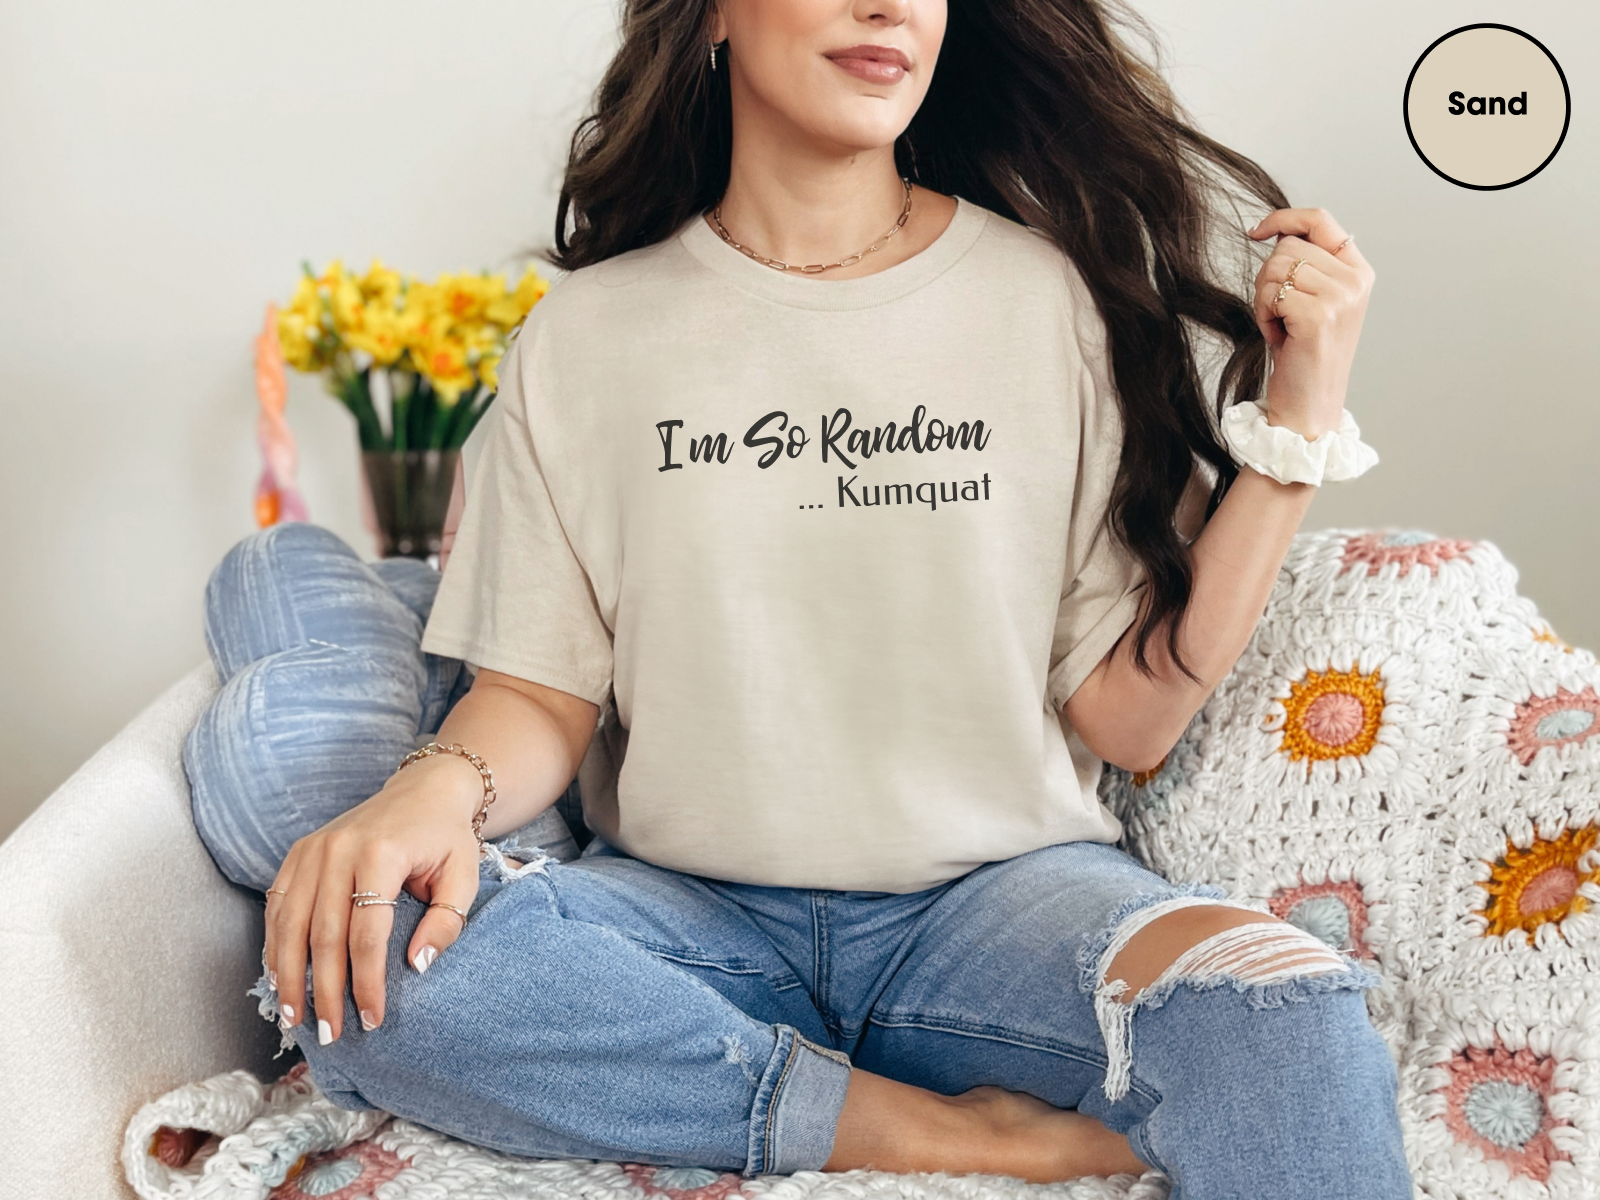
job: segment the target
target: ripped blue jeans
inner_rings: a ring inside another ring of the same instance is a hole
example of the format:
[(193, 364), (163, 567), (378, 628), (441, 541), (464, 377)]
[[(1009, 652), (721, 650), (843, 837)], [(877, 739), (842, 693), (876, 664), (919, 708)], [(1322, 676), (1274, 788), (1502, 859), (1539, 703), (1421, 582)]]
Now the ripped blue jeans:
[[(1367, 1018), (1362, 992), (1373, 977), (1297, 931), (1263, 924), (1201, 943), (1128, 1005), (1103, 978), (1109, 961), (1144, 920), (1221, 893), (1169, 885), (1116, 848), (1087, 842), (1049, 846), (910, 894), (760, 887), (686, 875), (633, 858), (594, 838), (581, 853), (549, 816), (541, 828), (552, 853), (517, 871), (490, 857), (463, 936), (423, 975), (402, 960), (423, 906), (402, 893), (390, 946), (386, 1021), (365, 1033), (347, 996), (341, 1039), (321, 1047), (308, 1020), (293, 1031), (319, 1086), (340, 1105), (381, 1108), (466, 1140), (518, 1155), (615, 1159), (773, 1174), (820, 1168), (828, 1159), (851, 1071), (858, 1068), (949, 1095), (993, 1084), (1092, 1115), (1128, 1137), (1137, 1155), (1171, 1177), (1178, 1200), (1400, 1199), (1411, 1195), (1396, 1113), (1396, 1068)], [(324, 530), (292, 525), (255, 535), (230, 554), (208, 591), (208, 636), (226, 684), (186, 746), (198, 828), (224, 872), (259, 890), (272, 857), (328, 819), (328, 805), (355, 803), (380, 786), (400, 745), (432, 732), (449, 706), (427, 697), (460, 691), (459, 664), (426, 660), (414, 646), (421, 618), (381, 636), (354, 627), (426, 611), (420, 591), (396, 607), (392, 584)], [(331, 738), (365, 739), (363, 665), (340, 657), (383, 642), (414, 694), (389, 696), (374, 780), (354, 780), (349, 762), (319, 778)], [(506, 841), (528, 855), (526, 831)], [(275, 687), (265, 661), (288, 673)]]

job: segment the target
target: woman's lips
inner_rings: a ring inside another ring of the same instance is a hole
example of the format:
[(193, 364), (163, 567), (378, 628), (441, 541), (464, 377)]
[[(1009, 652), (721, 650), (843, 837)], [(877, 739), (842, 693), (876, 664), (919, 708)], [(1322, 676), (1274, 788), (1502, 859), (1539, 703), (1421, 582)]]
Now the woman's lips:
[(865, 81), (876, 83), (894, 83), (903, 78), (910, 66), (909, 61), (903, 53), (895, 48), (867, 45), (859, 45), (828, 53), (827, 57), (844, 70)]

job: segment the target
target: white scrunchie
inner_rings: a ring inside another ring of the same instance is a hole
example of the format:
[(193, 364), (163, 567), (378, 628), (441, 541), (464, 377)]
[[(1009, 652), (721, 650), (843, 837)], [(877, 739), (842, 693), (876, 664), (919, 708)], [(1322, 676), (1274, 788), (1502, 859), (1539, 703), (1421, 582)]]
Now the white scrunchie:
[(1306, 483), (1314, 485), (1356, 478), (1379, 462), (1377, 451), (1360, 440), (1358, 425), (1348, 410), (1343, 411), (1339, 427), (1311, 440), (1288, 428), (1268, 424), (1266, 404), (1259, 402), (1234, 404), (1222, 413), (1222, 435), (1234, 460), (1282, 483)]

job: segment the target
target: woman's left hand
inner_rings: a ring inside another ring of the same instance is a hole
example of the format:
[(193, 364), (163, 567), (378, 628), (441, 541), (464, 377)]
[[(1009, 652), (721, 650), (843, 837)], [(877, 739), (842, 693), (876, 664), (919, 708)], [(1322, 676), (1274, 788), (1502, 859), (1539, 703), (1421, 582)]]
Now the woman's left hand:
[[(1256, 241), (1278, 236), (1278, 243), (1256, 276), (1255, 318), (1271, 349), (1273, 365), (1267, 388), (1268, 420), (1312, 439), (1339, 426), (1350, 371), (1375, 274), (1345, 230), (1324, 209), (1277, 209), (1247, 234)], [(1292, 288), (1274, 303), (1291, 270), (1295, 270)]]

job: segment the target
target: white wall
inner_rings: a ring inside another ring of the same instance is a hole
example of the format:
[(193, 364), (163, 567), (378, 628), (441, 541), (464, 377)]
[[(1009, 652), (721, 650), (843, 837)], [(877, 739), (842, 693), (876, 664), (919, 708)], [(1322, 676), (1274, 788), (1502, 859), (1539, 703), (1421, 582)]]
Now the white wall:
[[(251, 343), (269, 298), (287, 299), (303, 259), (367, 264), (374, 254), (417, 274), (500, 265), (519, 250), (549, 244), (563, 143), (614, 42), (610, 0), (408, 2), (279, 0), (267, 5), (160, 0), (127, 6), (87, 0), (0, 0), (0, 512), (0, 836), (168, 681), (203, 658), (198, 602), (209, 571), (229, 545), (251, 530), (256, 457)], [(302, 451), (301, 479), (313, 516), (362, 547), (354, 431), (344, 411), (307, 377), (293, 377), (289, 414)]]
[[(249, 531), (256, 463), (250, 343), (267, 299), (287, 296), (301, 258), (364, 263), (375, 254), (419, 274), (491, 264), (549, 240), (562, 147), (611, 45), (611, 0), (225, 4), (164, 0), (129, 6), (71, 0), (0, 0), (0, 686), (0, 836), (173, 677), (203, 658), (198, 601), (207, 573), (228, 546)], [(1140, 6), (1166, 34), (1178, 87), (1206, 126), (1274, 171), (1296, 201), (1333, 208), (1381, 272), (1350, 403), (1385, 462), (1372, 475), (1319, 496), (1310, 524), (1395, 524), (1496, 541), (1523, 570), (1524, 586), (1568, 639), (1600, 646), (1596, 369), (1598, 241), (1589, 234), (1600, 171), (1592, 95), (1600, 22), (1586, 0), (1555, 0), (1506, 18), (1504, 5), (1437, 0), (1142, 0)], [(1536, 180), (1505, 193), (1470, 193), (1439, 180), (1413, 156), (1400, 117), (1401, 90), (1414, 58), (1440, 33), (1475, 20), (1518, 20), (1560, 58), (1575, 93), (1573, 125), (1558, 159)], [(309, 380), (295, 380), (289, 413), (302, 447), (302, 482), (314, 516), (361, 546), (354, 436), (344, 413)]]

